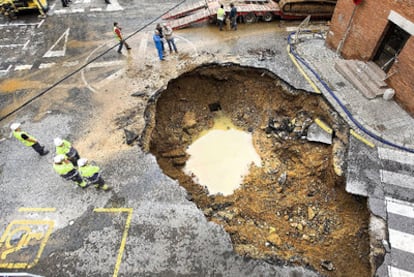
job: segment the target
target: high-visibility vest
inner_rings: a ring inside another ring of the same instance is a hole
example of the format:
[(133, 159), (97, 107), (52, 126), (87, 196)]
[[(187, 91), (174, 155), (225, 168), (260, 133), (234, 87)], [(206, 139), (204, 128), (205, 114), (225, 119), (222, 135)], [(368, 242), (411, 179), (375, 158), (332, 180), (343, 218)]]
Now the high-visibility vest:
[(68, 141), (63, 139), (62, 141), (63, 141), (62, 145), (60, 146), (56, 146), (56, 154), (58, 155), (63, 154), (61, 155), (65, 155), (70, 151), (71, 147), (71, 143)]
[(82, 177), (88, 178), (93, 176), (94, 174), (99, 173), (100, 169), (98, 166), (89, 165), (85, 165), (85, 166), (79, 168), (78, 170)]
[(224, 20), (225, 14), (225, 10), (223, 8), (219, 8), (217, 11), (217, 19), (220, 20)]
[(27, 133), (23, 131), (13, 131), (13, 135), (21, 142), (26, 146), (31, 146), (35, 144), (36, 143), (28, 140), (23, 139), (22, 136), (23, 134), (27, 136), (30, 139), (36, 141), (36, 139), (32, 136), (31, 136)]
[(116, 39), (119, 41), (121, 41), (121, 38), (119, 37), (123, 36), (121, 34), (121, 29), (120, 31), (119, 27), (115, 27), (114, 25), (113, 32), (114, 34)]
[(53, 166), (54, 170), (60, 175), (64, 175), (68, 173), (72, 170), (74, 169), (74, 167), (72, 163), (68, 162), (61, 162), (63, 163), (59, 164), (54, 163)]

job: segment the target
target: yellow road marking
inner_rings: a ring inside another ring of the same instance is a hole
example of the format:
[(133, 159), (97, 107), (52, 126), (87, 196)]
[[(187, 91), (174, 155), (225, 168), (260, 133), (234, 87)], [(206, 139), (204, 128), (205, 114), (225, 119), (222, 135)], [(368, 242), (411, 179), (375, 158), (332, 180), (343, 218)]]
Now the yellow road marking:
[(310, 79), (303, 69), (301, 65), (297, 62), (296, 58), (292, 55), (290, 50), (290, 46), (288, 44), (287, 49), (287, 51), (290, 58), (299, 71), (304, 77), (308, 82), (314, 90), (314, 93), (321, 94), (321, 92), (314, 82)]
[(375, 144), (361, 136), (361, 135), (357, 133), (352, 129), (350, 130), (350, 134), (356, 138), (357, 139), (369, 146), (369, 147), (374, 148), (375, 146)]
[(131, 208), (95, 208), (94, 211), (97, 212), (107, 212), (112, 213), (123, 212), (127, 212), (128, 214), (126, 221), (125, 227), (122, 238), (121, 243), (118, 254), (114, 272), (112, 277), (117, 277), (122, 259), (123, 254), (128, 234), (128, 232), (132, 218), (133, 209)]
[[(0, 262), (0, 268), (18, 269), (25, 268), (30, 268), (37, 264), (45, 247), (54, 227), (54, 221), (44, 220), (14, 220), (7, 226), (5, 231), (0, 239), (0, 247), (4, 247), (7, 249), (3, 251), (0, 257), (1, 260), (5, 260), (9, 254), (16, 252), (27, 246), (32, 239), (39, 241), (41, 240), (40, 244), (39, 249), (35, 257), (31, 263), (27, 262), (18, 262), (14, 263), (8, 262)], [(31, 232), (32, 230), (31, 225), (47, 225), (48, 227), (45, 233), (39, 232)], [(17, 244), (10, 242), (16, 232), (24, 232)], [(11, 228), (16, 227), (13, 229)]]
[(316, 117), (315, 122), (317, 125), (328, 133), (331, 134), (333, 133), (333, 130), (325, 123), (318, 118), (317, 119)]
[(44, 208), (28, 207), (22, 207), (18, 209), (18, 212), (56, 212), (56, 208)]

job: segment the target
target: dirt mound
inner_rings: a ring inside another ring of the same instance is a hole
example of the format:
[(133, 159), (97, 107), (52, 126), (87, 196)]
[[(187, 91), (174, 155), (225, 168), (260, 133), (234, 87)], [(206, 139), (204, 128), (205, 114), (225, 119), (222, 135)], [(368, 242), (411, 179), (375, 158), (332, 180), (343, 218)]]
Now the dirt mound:
[[(325, 275), (334, 276), (370, 276), (368, 222), (369, 216), (365, 199), (345, 193), (345, 179), (335, 174), (333, 162), (338, 159), (337, 153), (344, 153), (347, 142), (347, 127), (328, 106), (321, 96), (295, 91), (267, 71), (228, 65), (224, 66), (213, 65), (196, 69), (169, 83), (168, 88), (155, 96), (147, 114), (148, 124), (143, 138), (144, 146), (156, 156), (160, 166), (167, 175), (179, 181), (187, 190), (192, 199), (210, 220), (222, 225), (231, 237), (236, 251), (242, 255), (279, 264), (294, 264), (311, 267)], [(252, 132), (254, 145), (262, 160), (262, 167), (251, 167), (250, 173), (236, 191), (231, 196), (209, 195), (207, 189), (195, 183), (190, 176), (185, 175), (182, 170), (188, 157), (185, 150), (202, 131), (212, 127), (216, 111), (220, 109), (239, 129)], [(334, 129), (334, 145), (306, 141), (306, 131), (317, 117)]]

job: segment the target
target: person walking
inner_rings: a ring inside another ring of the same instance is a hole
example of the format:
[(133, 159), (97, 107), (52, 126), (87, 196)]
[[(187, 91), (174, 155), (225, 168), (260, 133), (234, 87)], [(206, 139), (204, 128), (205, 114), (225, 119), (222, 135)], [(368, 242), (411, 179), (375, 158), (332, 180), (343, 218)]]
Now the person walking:
[(66, 156), (67, 157), (69, 161), (71, 161), (74, 166), (77, 166), (77, 161), (78, 161), (80, 157), (77, 150), (73, 147), (69, 141), (68, 141), (58, 137), (54, 139), (54, 144), (56, 148), (56, 154), (58, 155), (62, 154)]
[(61, 0), (63, 8), (64, 7), (68, 7), (69, 1), (67, 0)]
[(54, 157), (54, 162), (53, 167), (56, 172), (57, 173), (63, 178), (66, 180), (71, 180), (75, 182), (78, 186), (82, 188), (86, 188), (87, 186), (86, 182), (82, 179), (79, 173), (74, 166), (62, 153)]
[(153, 40), (158, 53), (159, 58), (161, 61), (164, 60), (163, 52), (162, 48), (162, 44), (161, 39), (159, 35), (159, 31), (157, 30), (154, 31)]
[(162, 50), (165, 55), (164, 37), (163, 29), (159, 23), (156, 26), (156, 30), (158, 31), (161, 41)]
[(173, 35), (173, 31), (171, 27), (164, 23), (163, 26), (163, 28), (165, 36), (167, 42), (169, 47), (170, 52), (171, 54), (174, 49), (175, 53), (178, 53), (176, 45), (174, 39)]
[(12, 123), (10, 127), (13, 133), (13, 136), (23, 144), (26, 146), (32, 147), (40, 156), (48, 155), (49, 151), (44, 149), (45, 147), (39, 144), (39, 143), (34, 137), (30, 135), (26, 132), (20, 129), (21, 123)]
[(237, 9), (232, 2), (230, 5), (231, 10), (230, 11), (230, 15), (231, 29), (237, 30)]
[(89, 184), (93, 184), (97, 189), (101, 189), (105, 191), (111, 190), (109, 186), (105, 184), (105, 182), (102, 178), (100, 172), (100, 168), (97, 166), (91, 165), (89, 164), (87, 159), (86, 158), (82, 158), (78, 160), (79, 169), (78, 167), (78, 169), (80, 174), (82, 178), (86, 179)]
[(121, 51), (124, 43), (127, 49), (128, 50), (132, 49), (131, 48), (123, 38), (121, 30), (123, 29), (117, 24), (119, 23), (115, 22), (112, 24), (114, 25), (113, 30), (115, 37), (119, 42), (118, 53), (121, 54)]
[(219, 26), (220, 31), (224, 30), (223, 29), (223, 25), (225, 20), (225, 13), (224, 6), (225, 5), (221, 4), (217, 11), (217, 19)]

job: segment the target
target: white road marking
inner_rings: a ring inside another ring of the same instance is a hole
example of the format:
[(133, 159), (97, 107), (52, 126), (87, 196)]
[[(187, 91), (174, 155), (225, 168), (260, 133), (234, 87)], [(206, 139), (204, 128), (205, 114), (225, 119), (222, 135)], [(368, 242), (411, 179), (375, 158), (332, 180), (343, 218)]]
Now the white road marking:
[(409, 253), (413, 253), (414, 255), (414, 235), (392, 229), (389, 229), (389, 239), (391, 246), (391, 248), (395, 248)]
[(6, 45), (0, 45), (0, 48), (12, 48), (25, 46), (25, 44), (10, 44)]
[(87, 64), (87, 68), (91, 68), (106, 67), (116, 65), (120, 65), (124, 63), (124, 61), (120, 60), (116, 60), (114, 61), (110, 61), (98, 62), (94, 62), (88, 65)]
[(101, 12), (102, 10), (102, 8), (91, 8), (90, 11), (93, 12)]
[(70, 67), (75, 66), (79, 64), (79, 61), (74, 61), (70, 62), (64, 62), (63, 65), (65, 67)]
[[(43, 21), (42, 19), (40, 23), (39, 21), (39, 25), (38, 23), (37, 28), (40, 28), (41, 26), (45, 21), (45, 19), (43, 19)], [(50, 8), (52, 9), (53, 8), (55, 4)]]
[(414, 154), (409, 153), (392, 149), (379, 147), (378, 150), (378, 154), (380, 159), (384, 160), (388, 160), (395, 161), (402, 164), (414, 165)]
[(82, 13), (86, 10), (83, 8), (79, 8), (77, 9), (73, 9), (72, 12), (75, 13)]
[(39, 24), (37, 23), (8, 23), (6, 24), (0, 24), (0, 27), (17, 26), (35, 26)]
[(125, 73), (125, 68), (123, 68), (110, 75), (96, 84), (95, 85), (96, 88), (99, 89), (105, 86), (111, 81), (117, 78)]
[(17, 71), (26, 70), (30, 70), (33, 66), (34, 65), (30, 65), (26, 64), (27, 65), (15, 65), (15, 69), (13, 70)]
[(388, 184), (394, 185), (410, 189), (414, 189), (414, 177), (407, 175), (388, 171), (384, 170), (380, 170), (381, 183), (382, 182)]
[[(66, 47), (68, 39), (70, 28), (67, 28), (67, 29), (52, 46), (43, 56), (44, 57), (57, 57), (64, 56), (66, 51)], [(64, 39), (64, 43), (63, 48), (62, 50), (53, 50), (62, 39)]]
[(414, 277), (414, 273), (403, 270), (392, 266), (388, 266), (388, 273), (389, 277)]
[(0, 70), (0, 75), (4, 75), (7, 74), (12, 67), (12, 65), (9, 65), (7, 69), (3, 70)]
[(53, 62), (51, 63), (42, 63), (39, 65), (39, 69), (50, 68), (54, 66), (55, 65), (57, 64)]
[(29, 40), (24, 44), (23, 49), (23, 50), (27, 49), (28, 44), (29, 46), (30, 40)]
[(414, 203), (412, 203), (395, 199), (388, 197), (386, 197), (386, 204), (387, 210), (388, 212), (410, 218), (414, 218)]
[(118, 11), (123, 10), (122, 5), (121, 7), (117, 0), (110, 0), (111, 4), (107, 4), (106, 9), (106, 11)]

